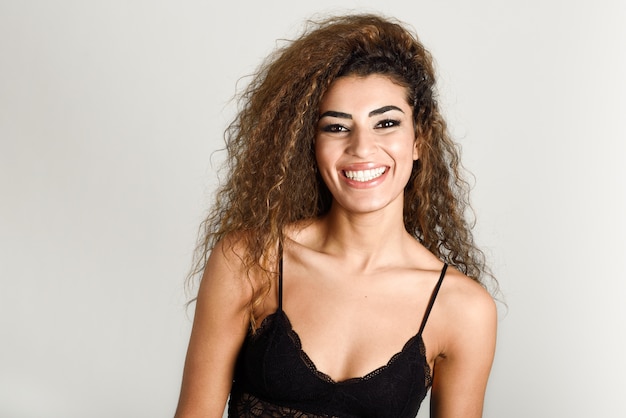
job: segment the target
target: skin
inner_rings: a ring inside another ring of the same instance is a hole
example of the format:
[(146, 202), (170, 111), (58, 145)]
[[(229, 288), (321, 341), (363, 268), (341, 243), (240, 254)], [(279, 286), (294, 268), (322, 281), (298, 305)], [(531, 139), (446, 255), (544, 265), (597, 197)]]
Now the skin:
[[(283, 308), (301, 339), (303, 349), (319, 370), (337, 382), (366, 374), (386, 364), (418, 330), (429, 299), (443, 264), (405, 231), (403, 221), (403, 189), (410, 175), (413, 161), (419, 157), (419, 141), (416, 137), (405, 88), (380, 75), (364, 77), (346, 76), (335, 81), (321, 102), (315, 149), (319, 170), (334, 199), (330, 212), (323, 218), (292, 226), (288, 231), (284, 251), (284, 275)], [(431, 416), (439, 418), (473, 418), (481, 416), (486, 385), (494, 355), (496, 332), (496, 309), (492, 298), (478, 283), (453, 269), (449, 268), (423, 334), (429, 366), (434, 372), (431, 400)], [(193, 328), (187, 356), (177, 417), (221, 417), (230, 389), (236, 357), (246, 334), (249, 318), (245, 305), (253, 295), (236, 253), (242, 249), (223, 252), (219, 245), (211, 254), (199, 292)], [(261, 319), (277, 310), (277, 294), (275, 290), (265, 301), (258, 313)], [(258, 272), (251, 272), (252, 281), (260, 280)], [(358, 171), (364, 172), (360, 181), (354, 180)]]

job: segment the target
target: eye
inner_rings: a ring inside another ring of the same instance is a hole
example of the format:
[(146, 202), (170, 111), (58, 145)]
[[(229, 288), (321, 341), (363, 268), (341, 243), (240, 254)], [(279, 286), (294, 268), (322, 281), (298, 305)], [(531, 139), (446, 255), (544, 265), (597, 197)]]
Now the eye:
[(320, 129), (324, 132), (333, 133), (349, 132), (349, 129), (342, 125), (338, 124), (330, 124), (322, 127), (322, 129)]
[(391, 119), (386, 119), (379, 122), (375, 125), (375, 128), (388, 128), (395, 127), (400, 125), (400, 121)]

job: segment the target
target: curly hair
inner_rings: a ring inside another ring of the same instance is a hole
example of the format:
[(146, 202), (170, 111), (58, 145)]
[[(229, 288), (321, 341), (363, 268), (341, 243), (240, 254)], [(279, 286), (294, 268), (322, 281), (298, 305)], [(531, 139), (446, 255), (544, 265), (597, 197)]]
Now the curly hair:
[(255, 328), (254, 309), (270, 291), (273, 273), (271, 260), (276, 246), (283, 243), (285, 226), (324, 215), (330, 208), (332, 196), (318, 173), (314, 150), (315, 127), (319, 116), (319, 103), (333, 81), (347, 75), (381, 74), (407, 89), (407, 99), (412, 108), (420, 159), (415, 162), (404, 195), (404, 223), (407, 231), (438, 257), (477, 281), (489, 273), (482, 253), (475, 244), (466, 212), (469, 208), (469, 184), (462, 179), (458, 148), (451, 139), (436, 100), (435, 75), (432, 58), (413, 32), (399, 21), (370, 14), (333, 17), (320, 22), (309, 22), (303, 33), (268, 57), (239, 98), (239, 113), (225, 132), (228, 177), (216, 194), (216, 202), (202, 225), (192, 277), (203, 271), (209, 254), (218, 242), (229, 236), (236, 236), (237, 245), (244, 250), (238, 253), (246, 269), (259, 268), (266, 273), (264, 289), (256, 289), (254, 298), (250, 303), (252, 327)]

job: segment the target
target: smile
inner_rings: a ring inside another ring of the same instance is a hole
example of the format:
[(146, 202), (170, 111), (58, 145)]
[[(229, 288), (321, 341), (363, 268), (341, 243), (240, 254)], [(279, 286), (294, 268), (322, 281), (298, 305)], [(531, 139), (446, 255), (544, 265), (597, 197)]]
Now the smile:
[(386, 169), (385, 167), (380, 167), (378, 168), (365, 170), (351, 171), (343, 171), (344, 175), (349, 179), (355, 181), (361, 182), (365, 182), (370, 181), (381, 176), (385, 173)]

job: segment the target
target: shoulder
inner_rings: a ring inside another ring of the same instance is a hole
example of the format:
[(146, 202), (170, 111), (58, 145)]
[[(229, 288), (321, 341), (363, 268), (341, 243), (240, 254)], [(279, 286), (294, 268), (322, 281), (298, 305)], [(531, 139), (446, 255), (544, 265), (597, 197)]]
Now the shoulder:
[(202, 282), (211, 281), (233, 281), (238, 282), (244, 279), (247, 254), (246, 253), (245, 237), (240, 234), (230, 234), (216, 243), (209, 254), (206, 263), (202, 278)]
[(495, 338), (497, 318), (497, 311), (494, 299), (482, 285), (450, 266), (447, 271), (437, 300), (437, 304), (440, 311), (440, 315), (446, 324), (446, 330), (444, 351), (454, 351), (458, 346), (474, 342), (478, 337), (488, 344), (495, 343)]
[(243, 309), (248, 306), (258, 292), (261, 286), (261, 267), (249, 264), (247, 251), (246, 238), (245, 234), (231, 234), (216, 243), (208, 256), (202, 276), (198, 293), (198, 301), (209, 299), (212, 303), (225, 304), (233, 308)]
[(477, 281), (465, 275), (450, 265), (447, 270), (445, 276), (442, 286), (445, 290), (445, 297), (452, 306), (461, 309), (464, 307), (470, 307), (490, 310), (491, 306), (495, 308), (495, 304), (493, 298), (483, 286)]
[(438, 349), (434, 362), (434, 370), (431, 400), (431, 410), (437, 416), (458, 416), (477, 417), (482, 416), (482, 407), (487, 383), (495, 352), (497, 314), (494, 300), (480, 284), (450, 267), (438, 296), (436, 321)]
[(313, 241), (319, 239), (320, 235), (324, 235), (324, 224), (322, 219), (318, 218), (310, 218), (291, 223), (285, 226), (284, 233), (286, 238), (291, 241), (302, 245), (306, 245)]

